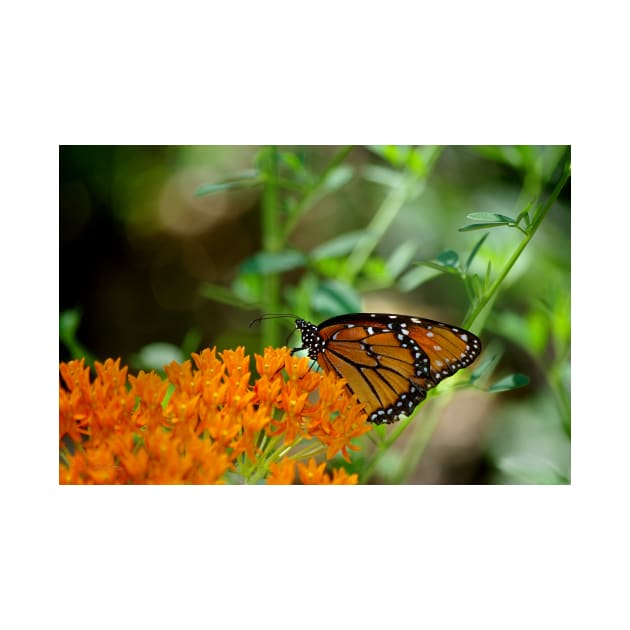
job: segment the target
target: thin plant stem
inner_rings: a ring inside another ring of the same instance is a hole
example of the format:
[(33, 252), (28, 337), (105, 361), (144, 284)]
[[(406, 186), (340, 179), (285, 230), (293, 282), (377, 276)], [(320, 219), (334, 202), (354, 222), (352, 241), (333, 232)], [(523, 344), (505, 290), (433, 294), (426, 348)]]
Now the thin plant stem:
[(416, 468), (421, 459), (432, 436), (439, 423), (442, 411), (450, 398), (450, 395), (444, 396), (437, 398), (429, 413), (423, 416), (415, 427), (410, 440), (407, 446), (407, 455), (402, 458), (403, 464), (394, 478), (393, 483), (398, 484), (405, 483)]
[[(264, 252), (277, 253), (282, 249), (283, 242), (278, 187), (278, 152), (276, 147), (270, 147), (265, 150), (264, 161), (266, 172), (265, 184), (262, 202), (262, 244)], [(280, 298), (280, 277), (277, 272), (265, 274), (263, 278), (263, 312), (277, 312), (281, 309)], [(273, 319), (262, 320), (261, 334), (264, 346), (277, 346), (279, 342), (278, 321)]]
[(287, 452), (301, 441), (302, 437), (297, 437), (293, 444), (287, 445), (282, 445), (276, 448), (281, 439), (279, 436), (273, 436), (269, 442), (265, 451), (261, 454), (248, 475), (247, 482), (251, 484), (256, 483), (267, 474), (270, 464), (275, 462), (282, 458)]
[(533, 237), (566, 183), (570, 175), (570, 170), (567, 165), (562, 176), (553, 192), (537, 213), (525, 236), (518, 245), (496, 279), (489, 288), (473, 307), (465, 319), (463, 325), (466, 329), (471, 327), (481, 312), (495, 295), (508, 274), (518, 259)]
[(390, 447), (395, 443), (405, 430), (414, 416), (401, 420), (381, 444), (376, 452), (370, 459), (369, 462), (361, 474), (361, 479), (362, 483), (366, 483), (373, 475), (380, 460)]
[(399, 213), (408, 198), (415, 182), (415, 178), (402, 186), (392, 189), (386, 197), (367, 227), (365, 234), (348, 257), (340, 275), (342, 280), (352, 283), (379, 242), (385, 232)]
[(550, 369), (548, 378), (551, 389), (553, 391), (559, 411), (563, 428), (568, 437), (571, 438), (571, 406), (570, 397), (562, 380), (561, 368), (566, 358), (554, 362)]
[(420, 174), (416, 171), (407, 171), (402, 184), (392, 189), (383, 201), (365, 230), (365, 235), (357, 244), (348, 257), (340, 273), (340, 279), (352, 284), (389, 227), (412, 196), (419, 196), (423, 191), (432, 168), (439, 156), (441, 149), (434, 147), (424, 172)]
[(321, 187), (331, 172), (341, 164), (352, 150), (353, 146), (351, 145), (341, 148), (335, 155), (317, 179), (310, 189), (301, 200), (286, 222), (283, 231), (283, 238), (286, 241), (295, 228), (297, 224), (304, 214), (319, 200), (321, 193)]
[(309, 446), (308, 446), (301, 451), (291, 456), (295, 460), (303, 459), (307, 457), (312, 457), (318, 455), (327, 451), (327, 446), (321, 443)]

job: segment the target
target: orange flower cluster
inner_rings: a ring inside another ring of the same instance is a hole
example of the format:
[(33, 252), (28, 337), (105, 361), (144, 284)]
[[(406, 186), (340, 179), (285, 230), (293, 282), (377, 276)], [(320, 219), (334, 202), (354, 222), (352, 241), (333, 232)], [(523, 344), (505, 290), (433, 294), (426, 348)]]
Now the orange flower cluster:
[[(356, 484), (358, 481), (358, 474), (353, 474), (349, 475), (343, 468), (334, 469), (332, 478), (325, 472), (326, 462), (318, 464), (314, 458), (311, 458), (307, 465), (298, 462), (297, 466), (301, 483), (305, 485), (322, 485), (335, 484), (339, 485)], [(267, 479), (267, 484), (279, 485), (292, 483), (295, 473), (295, 462), (288, 457), (277, 464), (273, 463), (270, 465), (271, 473)]]
[[(301, 452), (286, 455), (301, 442), (316, 438), (329, 459), (339, 452), (349, 461), (348, 449), (358, 449), (350, 440), (370, 430), (366, 416), (356, 398), (348, 396), (341, 380), (309, 370), (309, 360), (291, 356), (288, 350), (267, 348), (262, 356), (254, 355), (258, 378), (251, 385), (250, 360), (242, 347), (217, 354), (214, 348), (191, 355), (194, 362), (172, 363), (166, 367), (167, 381), (152, 372), (129, 375), (119, 359), (96, 363), (96, 378), (92, 381), (83, 360), (59, 364), (64, 386), (60, 387), (60, 483), (206, 483), (245, 482), (292, 483), (295, 479), (295, 459), (313, 454), (312, 445)], [(338, 484), (357, 483), (357, 475), (348, 475), (344, 469), (334, 470), (331, 477), (325, 472), (326, 462), (318, 464), (312, 458), (307, 465), (298, 464), (298, 476), (302, 483)]]

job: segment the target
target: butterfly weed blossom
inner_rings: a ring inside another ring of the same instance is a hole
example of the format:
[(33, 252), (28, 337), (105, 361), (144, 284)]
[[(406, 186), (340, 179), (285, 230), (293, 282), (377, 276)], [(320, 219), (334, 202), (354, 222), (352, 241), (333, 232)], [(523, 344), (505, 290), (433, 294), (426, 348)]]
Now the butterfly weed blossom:
[[(312, 455), (323, 452), (328, 461), (338, 453), (349, 462), (349, 451), (358, 449), (351, 441), (370, 430), (361, 404), (347, 393), (342, 380), (309, 369), (309, 359), (293, 357), (288, 350), (267, 348), (262, 355), (255, 355), (256, 377), (252, 382), (249, 356), (241, 347), (219, 353), (213, 348), (192, 354), (192, 361), (174, 362), (165, 367), (166, 381), (153, 372), (131, 375), (118, 359), (95, 364), (96, 376), (92, 379), (82, 359), (60, 364), (60, 483), (77, 484), (267, 483), (272, 484), (307, 483), (330, 484), (358, 483), (357, 475), (350, 475), (342, 468), (326, 473), (327, 462), (317, 463)], [(309, 458), (307, 465), (297, 461)]]

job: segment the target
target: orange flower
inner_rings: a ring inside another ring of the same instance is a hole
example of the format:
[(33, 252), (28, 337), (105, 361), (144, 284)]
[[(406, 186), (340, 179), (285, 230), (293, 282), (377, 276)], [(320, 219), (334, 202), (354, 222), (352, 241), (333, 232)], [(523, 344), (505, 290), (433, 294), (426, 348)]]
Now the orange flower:
[(273, 422), (275, 429), (268, 431), (272, 435), (285, 434), (285, 441), (289, 444), (294, 442), (298, 434), (305, 434), (305, 425), (303, 413), (308, 397), (308, 392), (301, 392), (298, 386), (294, 383), (290, 381), (285, 384), (280, 395), (280, 399), (277, 404), (277, 408), (284, 412), (281, 419)]
[(225, 367), (223, 363), (216, 358), (216, 348), (208, 349), (208, 348), (199, 353), (192, 353), (192, 357), (198, 369), (206, 378), (216, 376), (214, 375), (222, 376), (225, 371)]
[(60, 371), (63, 379), (69, 391), (79, 391), (85, 398), (89, 399), (91, 390), (90, 385), (89, 367), (84, 367), (84, 359), (79, 360), (75, 360), (65, 363), (60, 363)]
[(162, 425), (164, 421), (164, 416), (162, 404), (165, 398), (168, 388), (168, 382), (162, 380), (155, 372), (147, 373), (141, 371), (137, 377), (130, 375), (128, 377), (132, 387), (133, 392), (137, 398), (137, 406), (133, 413), (133, 418), (136, 425), (141, 426), (146, 425), (151, 429)]
[(199, 411), (200, 394), (192, 395), (183, 391), (176, 389), (171, 396), (166, 406), (165, 412), (168, 419), (174, 423), (180, 422), (180, 423), (196, 425)]
[(73, 442), (80, 442), (83, 435), (89, 434), (89, 423), (91, 411), (91, 390), (89, 374), (89, 367), (84, 367), (84, 359), (76, 360), (60, 364), (60, 372), (67, 389), (60, 387), (60, 429), (60, 442), (67, 434)]
[(175, 387), (177, 391), (188, 396), (192, 396), (201, 391), (201, 373), (197, 371), (193, 375), (191, 361), (185, 361), (180, 364), (172, 360), (170, 364), (164, 367), (168, 379)]
[[(259, 376), (252, 381), (249, 355), (241, 347), (216, 354), (216, 349), (206, 349), (181, 364), (174, 362), (165, 367), (167, 381), (152, 372), (130, 375), (119, 359), (95, 364), (96, 375), (92, 381), (83, 360), (60, 364), (60, 483), (223, 483), (229, 471), (229, 478), (255, 482), (266, 478), (269, 484), (292, 483), (295, 473), (295, 461), (286, 457), (274, 462), (303, 440), (319, 439), (326, 447), (328, 460), (339, 451), (349, 460), (349, 450), (359, 448), (350, 441), (369, 430), (360, 403), (347, 396), (343, 381), (310, 369), (308, 359), (291, 356), (287, 349), (266, 348), (263, 354), (253, 357)], [(312, 460), (305, 466), (300, 464), (298, 470), (302, 483), (357, 483), (356, 475), (349, 475), (342, 469), (333, 472), (331, 477), (325, 472), (326, 462), (318, 465)]]
[(345, 469), (341, 468), (336, 468), (332, 470), (333, 474), (332, 479), (330, 483), (336, 485), (354, 485), (358, 483), (358, 475), (355, 473), (348, 475)]
[(315, 485), (313, 484), (326, 485), (332, 484), (341, 485), (350, 485), (358, 483), (358, 475), (354, 474), (348, 475), (346, 471), (342, 468), (334, 469), (332, 480), (329, 475), (325, 472), (326, 462), (318, 464), (312, 457), (306, 465), (298, 463), (298, 471), (301, 482), (306, 485)]
[(70, 392), (60, 388), (59, 395), (59, 429), (60, 445), (62, 439), (67, 435), (73, 442), (80, 442), (83, 435), (89, 434), (89, 418), (90, 410), (89, 406), (82, 398), (82, 393), (78, 390)]
[(269, 467), (270, 473), (265, 482), (269, 485), (289, 485), (293, 483), (295, 474), (295, 462), (288, 458), (286, 458), (277, 463), (271, 463)]
[(270, 347), (265, 348), (264, 355), (255, 354), (255, 363), (258, 374), (272, 379), (276, 377), (283, 368), (285, 364), (286, 356), (286, 350), (276, 350)]
[(300, 480), (304, 484), (322, 484), (325, 476), (326, 461), (317, 465), (315, 458), (311, 458), (307, 465), (298, 462), (298, 472)]
[(339, 450), (346, 461), (350, 461), (347, 449), (355, 450), (359, 449), (350, 441), (371, 430), (371, 426), (367, 421), (367, 417), (356, 397), (348, 398), (345, 388), (345, 381), (326, 374), (320, 384), (320, 401), (325, 411), (311, 421), (308, 428), (309, 434), (315, 437), (328, 446), (326, 457), (330, 460)]

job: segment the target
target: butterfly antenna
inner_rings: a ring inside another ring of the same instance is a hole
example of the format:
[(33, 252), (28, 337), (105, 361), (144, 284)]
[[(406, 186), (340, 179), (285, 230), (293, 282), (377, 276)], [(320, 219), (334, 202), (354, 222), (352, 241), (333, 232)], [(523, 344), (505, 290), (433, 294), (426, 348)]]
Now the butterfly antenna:
[(296, 319), (300, 318), (296, 315), (292, 314), (266, 314), (255, 319), (250, 322), (249, 327), (250, 327), (259, 322), (263, 320), (269, 319), (280, 318), (287, 318), (285, 317)]

